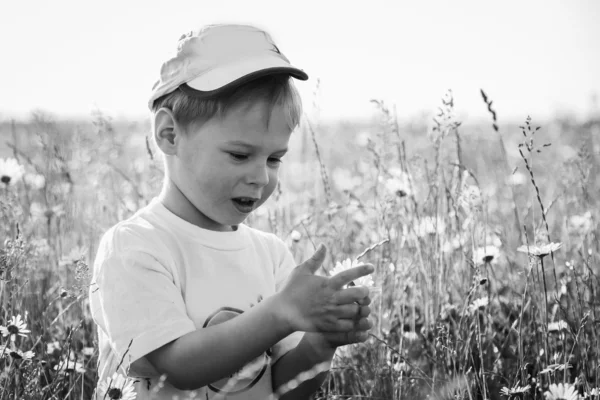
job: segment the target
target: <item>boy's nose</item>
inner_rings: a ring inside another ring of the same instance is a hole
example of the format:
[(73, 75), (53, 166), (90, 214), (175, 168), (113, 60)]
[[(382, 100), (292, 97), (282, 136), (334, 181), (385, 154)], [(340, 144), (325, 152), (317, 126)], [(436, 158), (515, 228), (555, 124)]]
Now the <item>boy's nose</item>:
[(247, 180), (249, 184), (254, 184), (261, 187), (266, 186), (269, 182), (269, 169), (267, 165), (258, 164), (252, 169), (247, 176)]

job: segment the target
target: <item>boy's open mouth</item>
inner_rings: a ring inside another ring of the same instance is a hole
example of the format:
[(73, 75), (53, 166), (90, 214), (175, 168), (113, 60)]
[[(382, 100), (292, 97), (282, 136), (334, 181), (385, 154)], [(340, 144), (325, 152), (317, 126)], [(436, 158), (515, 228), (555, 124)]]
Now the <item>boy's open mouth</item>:
[(254, 208), (254, 206), (259, 199), (255, 198), (247, 197), (238, 197), (232, 199), (234, 205), (238, 210), (239, 211), (243, 213), (247, 213), (251, 212)]

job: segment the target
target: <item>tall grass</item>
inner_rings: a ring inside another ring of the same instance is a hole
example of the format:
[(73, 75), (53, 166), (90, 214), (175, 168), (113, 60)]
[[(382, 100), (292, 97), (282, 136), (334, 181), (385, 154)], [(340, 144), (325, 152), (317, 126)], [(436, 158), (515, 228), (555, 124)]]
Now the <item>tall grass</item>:
[[(376, 115), (371, 124), (326, 126), (306, 118), (292, 137), (291, 149), (281, 169), (281, 184), (270, 201), (247, 220), (249, 225), (274, 232), (286, 240), (299, 263), (323, 241), (331, 251), (324, 267), (326, 274), (340, 260), (358, 257), (365, 249), (379, 243), (361, 258), (376, 265), (375, 283), (384, 290), (371, 299), (373, 329), (367, 343), (339, 348), (328, 379), (316, 399), (495, 399), (504, 398), (543, 399), (545, 393), (556, 393), (561, 382), (582, 396), (598, 386), (600, 349), (598, 334), (599, 213), (600, 119), (578, 122), (556, 119), (538, 129), (535, 119), (526, 119), (521, 127), (501, 123), (490, 97), (482, 91), (482, 107), (490, 111), (489, 126), (467, 126), (455, 116), (453, 94), (448, 92), (432, 120), (400, 124), (395, 111), (379, 100), (372, 101)], [(0, 125), (1, 159), (13, 158), (24, 169), (7, 172), (13, 179), (0, 185), (0, 305), (0, 326), (17, 325), (13, 317), (20, 315), (26, 326), (20, 325), (22, 335), (1, 337), (0, 399), (90, 399), (96, 385), (97, 344), (95, 327), (88, 311), (89, 268), (101, 234), (119, 220), (129, 217), (160, 191), (163, 163), (148, 139), (148, 125), (111, 119), (97, 111), (88, 122), (58, 121), (43, 112), (34, 112), (29, 120)], [(535, 250), (550, 242), (563, 244), (547, 256)]]

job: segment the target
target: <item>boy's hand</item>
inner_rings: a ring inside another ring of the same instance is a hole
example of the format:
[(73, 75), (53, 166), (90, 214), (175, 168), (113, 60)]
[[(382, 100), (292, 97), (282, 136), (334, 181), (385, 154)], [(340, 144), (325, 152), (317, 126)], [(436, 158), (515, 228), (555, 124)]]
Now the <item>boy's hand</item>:
[(367, 287), (350, 287), (343, 290), (343, 286), (360, 277), (371, 273), (375, 270), (371, 264), (363, 264), (344, 271), (330, 278), (314, 275), (324, 260), (326, 252), (326, 247), (322, 244), (311, 258), (298, 266), (293, 270), (283, 288), (276, 295), (278, 299), (278, 315), (291, 331), (344, 333), (349, 332), (356, 330), (357, 303), (362, 301), (370, 295)]
[(372, 328), (373, 324), (369, 321), (368, 317), (371, 312), (369, 305), (372, 302), (369, 296), (360, 301), (357, 307), (357, 313), (354, 319), (355, 327), (352, 331), (346, 332), (323, 332), (319, 333), (323, 338), (327, 347), (333, 349), (345, 345), (365, 342), (368, 338), (368, 331)]

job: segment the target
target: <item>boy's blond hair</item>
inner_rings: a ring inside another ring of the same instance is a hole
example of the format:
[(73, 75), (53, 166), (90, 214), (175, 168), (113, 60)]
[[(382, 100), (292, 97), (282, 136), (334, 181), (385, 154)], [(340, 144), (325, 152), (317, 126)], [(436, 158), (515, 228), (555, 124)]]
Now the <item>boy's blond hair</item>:
[(266, 108), (265, 116), (267, 127), (272, 112), (276, 105), (281, 105), (285, 111), (285, 117), (290, 130), (294, 130), (299, 124), (303, 111), (301, 97), (290, 76), (285, 74), (275, 74), (257, 78), (212, 97), (206, 98), (193, 97), (178, 89), (160, 97), (153, 102), (151, 110), (154, 114), (161, 108), (167, 108), (172, 112), (175, 120), (186, 130), (190, 128), (198, 128), (214, 117), (223, 118), (234, 107), (243, 106), (247, 109), (261, 100)]

